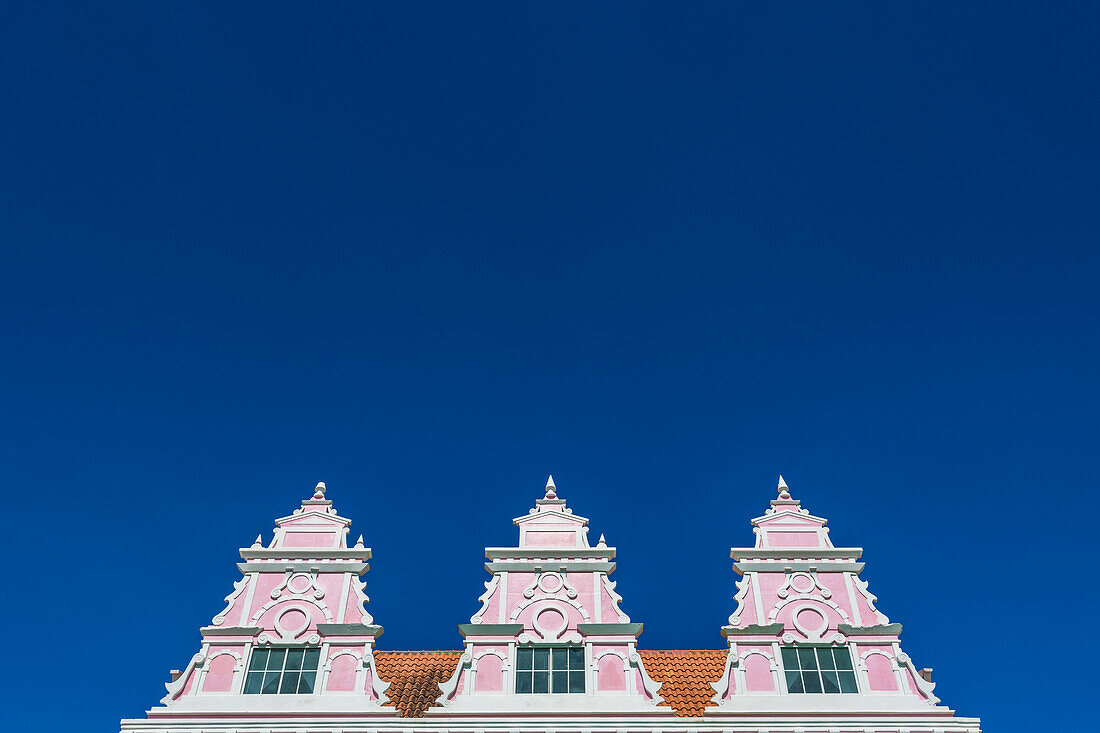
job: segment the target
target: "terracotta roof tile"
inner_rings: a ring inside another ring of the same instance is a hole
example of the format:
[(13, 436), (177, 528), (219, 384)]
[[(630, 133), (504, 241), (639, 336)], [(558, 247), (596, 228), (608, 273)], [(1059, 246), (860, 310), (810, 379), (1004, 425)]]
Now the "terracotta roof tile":
[[(727, 652), (723, 650), (674, 650), (666, 651), (638, 650), (647, 672), (656, 682), (663, 683), (659, 693), (664, 699), (663, 705), (670, 706), (678, 717), (699, 717), (714, 694), (710, 683), (717, 682), (723, 673)], [(390, 699), (389, 705), (394, 706), (402, 717), (423, 717), (427, 709), (438, 704), (440, 693), (439, 684), (452, 676), (462, 651), (378, 651), (374, 653), (380, 677), (391, 684), (387, 692)]]
[(380, 679), (392, 683), (386, 692), (390, 700), (387, 704), (396, 707), (401, 717), (422, 717), (427, 709), (435, 704), (441, 693), (438, 685), (451, 677), (461, 656), (462, 651), (374, 651)]
[(661, 704), (671, 706), (678, 717), (701, 717), (705, 708), (715, 693), (710, 683), (717, 682), (722, 676), (728, 651), (722, 650), (638, 650), (646, 670), (654, 681), (664, 683), (658, 692), (665, 702)]

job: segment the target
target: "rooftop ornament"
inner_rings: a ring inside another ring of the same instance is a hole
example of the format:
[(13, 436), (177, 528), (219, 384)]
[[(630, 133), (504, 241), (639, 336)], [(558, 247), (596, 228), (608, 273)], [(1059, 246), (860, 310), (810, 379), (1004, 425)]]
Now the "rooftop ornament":
[(545, 487), (545, 499), (557, 499), (556, 491), (556, 487), (554, 483), (552, 475), (548, 475), (548, 480)]
[(777, 490), (779, 494), (779, 498), (785, 500), (791, 499), (789, 488), (782, 475), (779, 475)]

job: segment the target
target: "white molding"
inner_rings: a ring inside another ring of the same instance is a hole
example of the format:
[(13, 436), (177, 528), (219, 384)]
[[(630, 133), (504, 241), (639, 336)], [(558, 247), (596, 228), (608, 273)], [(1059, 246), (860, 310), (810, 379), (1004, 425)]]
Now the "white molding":
[(482, 624), (484, 616), (488, 609), (490, 600), (500, 584), (500, 575), (494, 574), (492, 578), (488, 581), (484, 582), (485, 592), (480, 595), (477, 601), (482, 604), (481, 606), (470, 619), (470, 623), (475, 624)]
[(509, 573), (505, 571), (495, 575), (500, 579), (498, 593), (498, 623), (502, 624), (506, 622), (507, 606), (507, 590)]
[(336, 623), (344, 623), (346, 615), (346, 611), (349, 599), (349, 593), (352, 573), (344, 572), (339, 600), (339, 606), (337, 612)]
[(773, 608), (769, 614), (768, 618), (770, 622), (775, 622), (779, 612), (788, 605), (802, 601), (807, 601), (821, 603), (831, 608), (837, 612), (845, 622), (849, 621), (849, 617), (847, 613), (833, 601), (827, 598), (803, 594), (780, 600)]
[[(281, 603), (290, 603), (294, 602), (311, 604), (321, 610), (325, 618), (329, 623), (333, 622), (333, 617), (331, 612), (323, 600), (296, 595), (290, 595), (273, 599), (260, 608), (252, 617), (252, 622), (255, 623), (269, 610), (277, 606)], [(307, 617), (311, 619), (313, 615), (306, 609)]]
[(618, 615), (619, 623), (630, 623), (630, 618), (621, 609), (622, 596), (618, 594), (615, 590), (617, 586), (617, 581), (611, 581), (606, 574), (601, 574), (602, 582), (602, 586), (607, 592), (612, 600), (614, 609)]
[(196, 668), (202, 665), (206, 658), (204, 652), (200, 651), (193, 655), (188, 664), (178, 678), (171, 682), (165, 683), (167, 694), (159, 701), (163, 705), (171, 705), (176, 702), (182, 694), (188, 680), (194, 672)]
[(472, 660), (472, 655), (473, 643), (467, 643), (466, 649), (461, 656), (453, 674), (448, 680), (439, 685), (441, 692), (438, 702), (442, 705), (446, 706), (454, 702), (453, 698), (462, 674), (463, 670), (468, 667)]
[(243, 626), (248, 625), (248, 622), (254, 600), (255, 592), (258, 582), (259, 574), (255, 572), (247, 573), (249, 580), (248, 592), (242, 605), (240, 620), (238, 625)]
[[(659, 695), (659, 691), (664, 683), (658, 683), (649, 676), (639, 655), (635, 648), (635, 646), (632, 642), (629, 646), (630, 650), (630, 654), (629, 658), (631, 665), (637, 669), (641, 677), (643, 687), (650, 698), (647, 702), (655, 707), (665, 700)], [(636, 685), (631, 688), (632, 694), (636, 694)]]
[(755, 572), (749, 574), (752, 585), (752, 595), (757, 616), (755, 623), (759, 625), (766, 621), (766, 617), (764, 612), (762, 594), (760, 589), (759, 574)]
[(862, 579), (857, 576), (853, 576), (853, 581), (858, 591), (867, 601), (869, 609), (876, 614), (880, 625), (885, 625), (890, 623), (888, 617), (876, 608), (875, 604), (878, 598), (868, 590), (868, 582)]
[(234, 590), (223, 599), (227, 604), (224, 610), (214, 616), (211, 623), (216, 626), (221, 626), (231, 611), (234, 605), (234, 601), (241, 595), (248, 583), (248, 577), (246, 576), (234, 582)]
[(857, 601), (854, 586), (852, 579), (853, 574), (849, 572), (844, 572), (843, 577), (854, 621), (856, 626), (862, 626), (863, 624), (861, 613)]

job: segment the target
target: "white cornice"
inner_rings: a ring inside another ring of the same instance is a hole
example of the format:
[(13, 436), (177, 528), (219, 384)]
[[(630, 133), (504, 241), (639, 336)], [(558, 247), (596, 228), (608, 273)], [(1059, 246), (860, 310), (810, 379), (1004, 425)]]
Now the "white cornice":
[[(304, 710), (294, 715), (254, 715), (246, 719), (198, 714), (148, 719), (122, 719), (122, 733), (135, 733), (198, 730), (222, 733), (235, 733), (244, 729), (288, 733), (304, 730), (319, 733), (353, 732), (404, 733), (436, 733), (444, 721), (447, 730), (459, 733), (496, 733), (556, 731), (563, 733), (614, 733), (625, 730), (653, 733), (668, 731), (695, 733), (709, 723), (720, 723), (721, 730), (742, 733), (764, 730), (786, 733), (809, 730), (889, 730), (916, 730), (937, 733), (980, 733), (980, 720), (976, 718), (953, 717), (947, 708), (929, 708), (928, 713), (901, 712), (839, 713), (822, 716), (804, 713), (753, 711), (732, 711), (708, 707), (704, 716), (672, 717), (670, 708), (662, 706), (645, 712), (604, 714), (598, 712), (550, 714), (542, 713), (519, 714), (515, 712), (451, 714), (440, 708), (431, 708), (428, 716), (420, 718), (400, 718), (392, 706), (325, 715), (313, 714)], [(264, 696), (247, 696), (256, 699)]]
[(597, 572), (609, 574), (616, 568), (616, 563), (596, 561), (582, 562), (565, 562), (552, 559), (546, 560), (535, 559), (527, 560), (519, 560), (512, 562), (492, 562), (484, 564), (486, 569), (489, 573), (508, 572), (535, 572), (536, 568), (559, 570), (563, 569), (568, 572)]
[[(579, 525), (587, 525), (589, 520), (581, 516), (554, 509), (548, 510), (541, 510), (514, 518), (512, 523), (519, 525), (536, 519), (540, 519), (548, 517), (557, 517)], [(564, 500), (561, 504), (564, 505)]]
[(280, 548), (241, 548), (240, 555), (244, 560), (255, 559), (305, 559), (309, 558), (328, 559), (352, 559), (364, 561), (371, 559), (372, 553), (370, 548), (321, 548), (299, 547), (284, 547)]
[(364, 562), (289, 560), (283, 561), (278, 560), (273, 561), (237, 563), (237, 568), (244, 574), (253, 573), (282, 573), (288, 570), (295, 572), (309, 572), (313, 570), (326, 573), (352, 573), (360, 575), (369, 570), (369, 565)]
[(822, 525), (827, 524), (827, 518), (820, 517), (794, 509), (785, 509), (751, 519), (751, 523), (758, 526), (761, 523), (776, 519), (785, 516), (791, 516), (821, 524)]
[(821, 572), (847, 572), (859, 574), (863, 571), (865, 564), (861, 562), (852, 563), (829, 560), (803, 561), (790, 561), (783, 559), (764, 561), (742, 561), (733, 564), (733, 568), (738, 574), (743, 575), (750, 572), (779, 572), (788, 568), (796, 572), (800, 571), (805, 572), (813, 570)]
[(735, 560), (770, 559), (811, 559), (822, 558), (849, 559), (854, 560), (860, 558), (863, 552), (862, 548), (805, 547), (796, 547), (794, 548), (731, 548), (730, 557)]
[(558, 557), (580, 559), (587, 559), (614, 558), (616, 554), (615, 547), (485, 547), (485, 555), (487, 559), (496, 560), (500, 558), (523, 557)]

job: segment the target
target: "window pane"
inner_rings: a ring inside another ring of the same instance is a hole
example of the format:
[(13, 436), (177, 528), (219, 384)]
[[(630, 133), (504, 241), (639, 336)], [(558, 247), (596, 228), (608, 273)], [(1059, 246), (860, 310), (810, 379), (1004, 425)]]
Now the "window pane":
[(852, 670), (852, 665), (849, 648), (838, 648), (834, 650), (834, 657), (836, 661), (836, 668), (842, 670)]
[(250, 669), (259, 670), (264, 670), (268, 656), (268, 649), (258, 649), (253, 652), (250, 664)]
[(516, 678), (516, 692), (518, 693), (527, 694), (532, 692), (532, 674), (529, 672), (518, 671)]
[(557, 670), (567, 670), (567, 656), (568, 650), (564, 647), (556, 647), (551, 649), (552, 659), (552, 669)]
[(549, 673), (544, 671), (537, 671), (533, 673), (533, 693), (544, 693), (548, 692), (549, 682)]
[(299, 680), (300, 674), (296, 672), (286, 672), (283, 676), (279, 691), (282, 694), (292, 694), (296, 693)]
[(286, 650), (284, 649), (272, 649), (268, 659), (267, 670), (281, 670), (282, 668)]
[(819, 668), (823, 670), (831, 669), (835, 669), (832, 650), (828, 648), (817, 648), (817, 656), (819, 664)]
[(299, 684), (298, 692), (301, 694), (311, 694), (314, 689), (314, 684), (316, 672), (309, 671), (311, 672), (303, 672), (301, 676), (301, 680)]
[(824, 669), (821, 673), (824, 691), (826, 693), (839, 693), (840, 691), (839, 683), (837, 677), (837, 673), (834, 671), (826, 671)]
[(320, 650), (315, 648), (306, 649), (305, 653), (303, 667), (304, 670), (316, 670), (318, 667)]
[(585, 677), (583, 671), (573, 671), (569, 673), (569, 693), (583, 693), (585, 689)]
[(813, 648), (802, 647), (797, 649), (799, 658), (800, 665), (803, 670), (813, 670), (817, 669), (815, 654)]
[(569, 670), (583, 670), (584, 664), (584, 649), (582, 648), (573, 647), (569, 649)]
[(822, 691), (820, 679), (817, 672), (803, 672), (803, 684), (807, 693), (821, 693)]
[(244, 693), (247, 694), (258, 694), (261, 689), (264, 672), (251, 672), (247, 675)]
[(568, 690), (568, 673), (564, 671), (556, 671), (552, 673), (552, 692), (557, 693), (566, 693)]
[(800, 669), (798, 662), (797, 650), (789, 647), (785, 647), (781, 649), (783, 667), (788, 670), (796, 670)]
[(533, 649), (528, 647), (529, 648), (519, 648), (517, 651), (517, 670), (528, 670), (532, 669)]
[(839, 671), (840, 688), (843, 693), (857, 693), (857, 686), (854, 674), (854, 672), (848, 671)]
[(291, 649), (287, 652), (285, 669), (290, 670), (301, 670), (302, 665), (304, 649)]
[(549, 648), (543, 647), (541, 648), (533, 648), (534, 656), (534, 669), (539, 670), (549, 670)]
[(276, 694), (279, 688), (280, 672), (267, 672), (263, 683), (262, 694)]
[(786, 679), (789, 692), (794, 693), (803, 693), (804, 690), (801, 679), (801, 674), (796, 671), (791, 672), (786, 672)]

